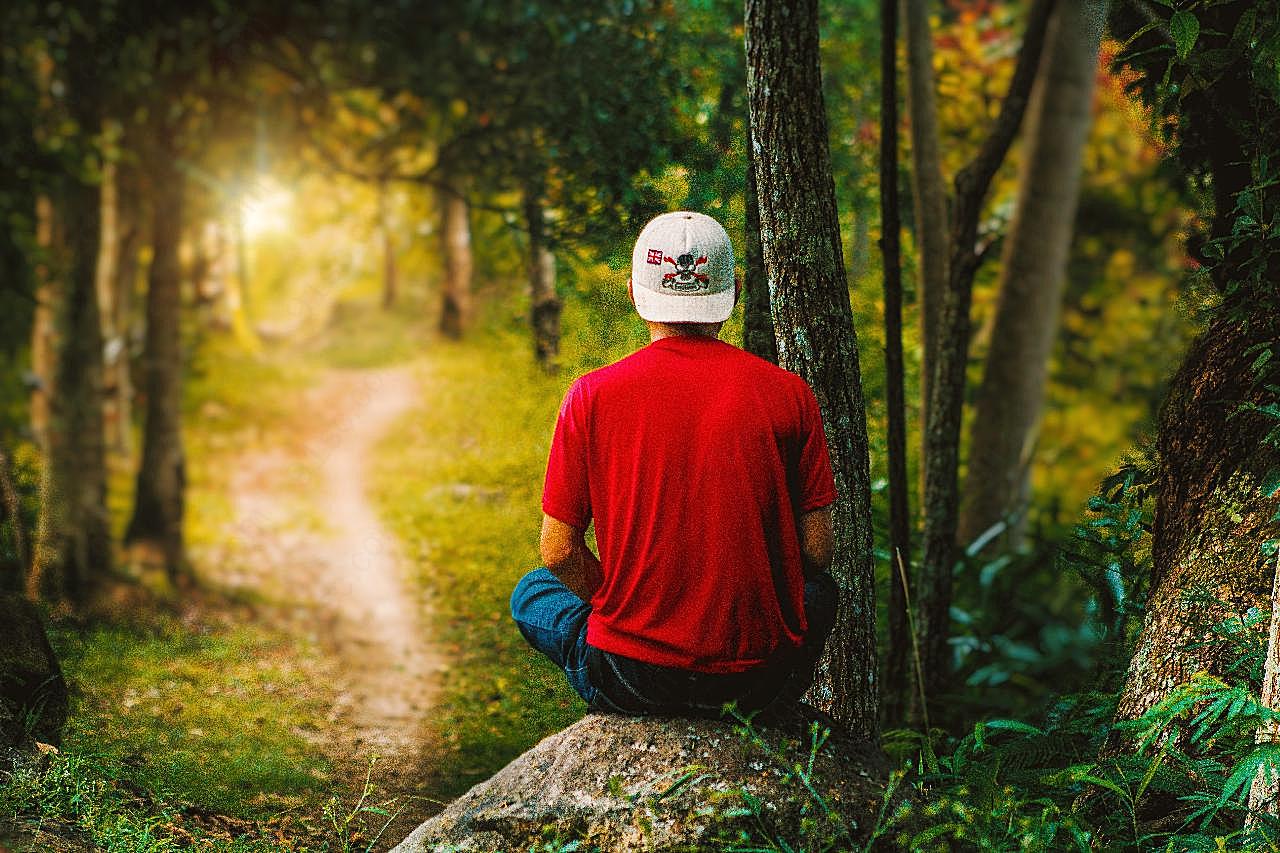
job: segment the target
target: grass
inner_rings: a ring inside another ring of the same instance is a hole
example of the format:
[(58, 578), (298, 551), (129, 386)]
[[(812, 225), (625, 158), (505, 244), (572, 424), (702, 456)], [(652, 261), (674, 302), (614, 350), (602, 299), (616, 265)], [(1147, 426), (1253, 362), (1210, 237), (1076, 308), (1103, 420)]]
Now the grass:
[(311, 673), (303, 663), (311, 656), (296, 640), (247, 623), (192, 630), (169, 620), (150, 626), (100, 625), (81, 632), (56, 631), (56, 650), (76, 690), (73, 713), (64, 734), (64, 748), (70, 754), (93, 757), (114, 776), (165, 798), (200, 803), (204, 808), (240, 818), (262, 818), (282, 809), (314, 804), (327, 798), (332, 768), (305, 736), (324, 720), (327, 707), (310, 686)]

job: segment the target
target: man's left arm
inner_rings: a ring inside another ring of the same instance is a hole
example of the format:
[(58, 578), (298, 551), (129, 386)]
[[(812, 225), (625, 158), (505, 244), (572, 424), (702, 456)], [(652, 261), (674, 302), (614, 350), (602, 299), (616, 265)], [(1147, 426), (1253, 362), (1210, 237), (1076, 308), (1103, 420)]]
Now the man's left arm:
[(585, 539), (585, 532), (544, 513), (540, 539), (540, 553), (545, 566), (576, 595), (585, 602), (589, 602), (601, 584), (603, 579), (600, 561), (587, 545)]

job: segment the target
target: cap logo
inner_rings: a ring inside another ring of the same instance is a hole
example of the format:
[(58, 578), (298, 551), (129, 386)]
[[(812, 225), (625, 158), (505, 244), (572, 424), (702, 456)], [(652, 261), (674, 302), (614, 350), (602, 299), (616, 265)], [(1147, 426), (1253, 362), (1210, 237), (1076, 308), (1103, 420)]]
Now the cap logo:
[[(675, 290), (685, 292), (701, 289), (709, 283), (709, 274), (697, 271), (699, 267), (707, 263), (708, 259), (707, 255), (700, 255), (696, 259), (692, 253), (684, 253), (675, 258), (668, 256), (663, 257), (664, 262), (673, 266), (674, 272), (665, 272), (662, 279), (662, 286)], [(654, 250), (650, 250), (649, 255), (651, 258)]]
[(661, 249), (650, 248), (647, 252), (646, 260), (648, 265), (661, 265), (664, 255)]

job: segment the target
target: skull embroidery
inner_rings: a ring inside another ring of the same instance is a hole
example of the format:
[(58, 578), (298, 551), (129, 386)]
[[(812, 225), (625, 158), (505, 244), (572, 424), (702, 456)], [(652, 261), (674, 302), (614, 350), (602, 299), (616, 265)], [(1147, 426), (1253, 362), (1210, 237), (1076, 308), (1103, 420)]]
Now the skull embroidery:
[(696, 259), (692, 253), (684, 253), (675, 258), (668, 256), (664, 257), (664, 262), (672, 265), (676, 271), (664, 273), (662, 281), (663, 286), (680, 291), (691, 291), (700, 289), (706, 286), (710, 280), (708, 274), (697, 271), (699, 267), (706, 263), (708, 259), (706, 255), (700, 255)]

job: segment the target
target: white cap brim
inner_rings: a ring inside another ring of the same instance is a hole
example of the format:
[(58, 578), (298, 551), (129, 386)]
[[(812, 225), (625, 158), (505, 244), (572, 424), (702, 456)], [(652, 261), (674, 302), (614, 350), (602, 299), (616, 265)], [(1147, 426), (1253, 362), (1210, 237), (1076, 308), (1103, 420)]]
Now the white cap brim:
[(633, 287), (632, 292), (638, 314), (647, 321), (673, 323), (689, 322), (694, 323), (723, 323), (731, 314), (736, 301), (735, 289), (731, 288), (721, 292), (695, 295), (683, 294), (667, 294), (641, 287)]

